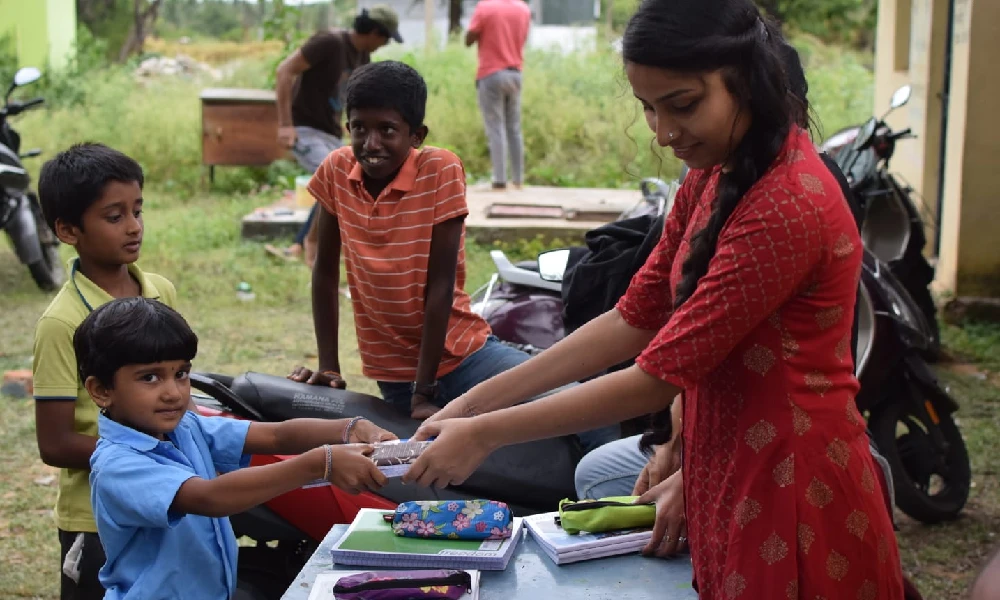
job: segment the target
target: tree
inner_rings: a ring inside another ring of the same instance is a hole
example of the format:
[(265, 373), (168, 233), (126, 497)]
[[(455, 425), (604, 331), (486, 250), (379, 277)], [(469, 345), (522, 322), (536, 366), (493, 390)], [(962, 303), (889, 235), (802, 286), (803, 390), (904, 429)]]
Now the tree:
[(463, 0), (449, 0), (449, 24), (448, 29), (449, 33), (460, 33), (462, 29), (461, 21), (463, 14)]
[(757, 5), (773, 18), (780, 22), (784, 22), (784, 15), (782, 9), (782, 4), (781, 0), (756, 0)]
[(162, 0), (133, 0), (132, 4), (133, 12), (132, 26), (126, 39), (119, 52), (118, 58), (119, 62), (124, 62), (130, 55), (142, 52), (146, 37), (155, 23)]

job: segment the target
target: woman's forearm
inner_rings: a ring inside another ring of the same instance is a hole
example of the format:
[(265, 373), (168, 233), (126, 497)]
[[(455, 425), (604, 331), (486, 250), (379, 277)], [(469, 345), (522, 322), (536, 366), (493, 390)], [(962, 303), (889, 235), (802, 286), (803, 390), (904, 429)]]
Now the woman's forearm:
[(678, 387), (646, 373), (635, 365), (627, 369), (601, 377), (538, 400), (476, 417), (480, 431), (491, 447), (497, 447), (586, 431), (665, 409), (679, 391)]
[(573, 382), (581, 380), (638, 355), (656, 335), (656, 331), (640, 329), (630, 326), (614, 308), (601, 315), (542, 353), (514, 368), (478, 385), (469, 392), (471, 414), (480, 414), (512, 406)]

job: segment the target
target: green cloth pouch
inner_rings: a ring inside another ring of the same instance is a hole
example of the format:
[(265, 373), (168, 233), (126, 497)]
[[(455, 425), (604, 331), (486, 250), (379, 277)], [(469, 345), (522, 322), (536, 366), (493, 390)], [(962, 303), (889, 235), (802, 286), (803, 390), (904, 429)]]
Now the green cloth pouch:
[(593, 533), (630, 529), (648, 528), (654, 525), (656, 510), (655, 504), (633, 504), (639, 496), (623, 496), (619, 497), (610, 497), (593, 500), (574, 501), (567, 499), (560, 501), (557, 522), (567, 534), (576, 535), (582, 531)]

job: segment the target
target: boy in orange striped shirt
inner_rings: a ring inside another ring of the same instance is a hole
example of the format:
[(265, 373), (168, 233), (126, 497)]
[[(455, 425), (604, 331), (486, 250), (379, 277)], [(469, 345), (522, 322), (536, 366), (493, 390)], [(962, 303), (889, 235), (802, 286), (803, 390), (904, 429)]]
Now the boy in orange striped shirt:
[[(320, 361), (317, 372), (299, 366), (289, 377), (300, 382), (344, 388), (338, 357), (339, 263), (343, 252), (364, 374), (377, 381), (384, 399), (418, 419), (425, 419), (475, 385), (528, 359), (528, 355), (496, 340), (484, 319), (472, 311), (465, 285), (464, 221), (467, 214), (464, 167), (458, 157), (446, 150), (422, 145), (429, 129), (423, 123), (428, 89), (422, 77), (411, 67), (396, 61), (381, 61), (357, 69), (346, 84), (345, 105), (352, 145), (334, 151), (326, 158), (309, 182), (309, 190), (324, 209), (317, 214), (318, 254), (313, 273), (313, 314)], [(584, 446), (588, 449), (619, 437), (615, 427), (587, 437)]]

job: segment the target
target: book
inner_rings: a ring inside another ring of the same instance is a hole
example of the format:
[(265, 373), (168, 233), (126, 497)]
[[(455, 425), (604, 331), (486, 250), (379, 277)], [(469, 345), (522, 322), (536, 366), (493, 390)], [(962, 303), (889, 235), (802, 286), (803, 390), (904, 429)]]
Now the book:
[[(368, 572), (373, 572), (378, 573), (378, 569), (366, 569), (362, 570), (347, 570), (330, 573), (322, 573), (318, 575), (313, 582), (308, 600), (331, 600), (334, 598), (333, 589), (337, 582), (343, 577)], [(470, 574), (472, 584), (470, 593), (463, 596), (463, 600), (479, 600), (479, 592), (481, 575), (479, 570), (465, 569), (461, 569)]]
[(555, 521), (558, 511), (525, 517), (525, 526), (547, 556), (557, 565), (638, 552), (648, 543), (652, 535), (652, 528), (633, 529), (598, 533), (582, 532), (576, 535), (567, 534)]
[(390, 524), (383, 517), (394, 512), (374, 509), (361, 509), (345, 534), (331, 549), (332, 561), (337, 564), (372, 567), (501, 570), (505, 569), (523, 535), (523, 519), (516, 516), (513, 520), (511, 537), (503, 540), (477, 540), (425, 539), (396, 536)]
[(387, 477), (400, 477), (408, 470), (410, 466), (430, 444), (430, 441), (395, 440), (387, 442), (382, 442), (375, 445), (373, 453), (370, 457), (375, 463), (379, 470)]

